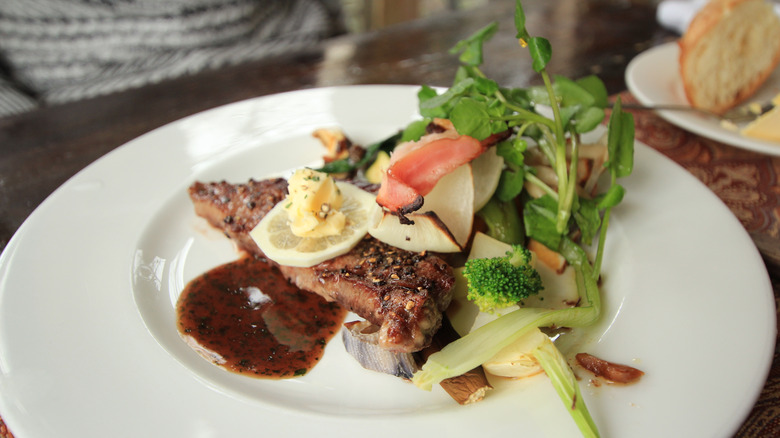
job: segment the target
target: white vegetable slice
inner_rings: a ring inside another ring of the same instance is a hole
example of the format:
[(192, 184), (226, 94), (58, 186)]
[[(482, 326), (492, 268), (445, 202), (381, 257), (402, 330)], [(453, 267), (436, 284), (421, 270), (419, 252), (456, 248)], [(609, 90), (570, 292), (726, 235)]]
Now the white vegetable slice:
[(540, 373), (544, 370), (532, 354), (530, 354), (533, 350), (547, 340), (547, 336), (538, 329), (533, 329), (523, 336), (497, 353), (495, 356), (483, 364), (484, 370), (490, 374), (503, 377), (518, 378), (529, 377)]
[(425, 196), (422, 210), (405, 216), (415, 224), (402, 224), (398, 217), (388, 212), (377, 211), (374, 224), (368, 231), (375, 238), (393, 246), (410, 251), (459, 252), (469, 239), (473, 223), (474, 209), (474, 181), (470, 164), (466, 164), (459, 167), (441, 178), (434, 188)]
[(496, 153), (496, 147), (491, 147), (471, 162), (474, 187), (474, 212), (479, 211), (490, 199), (498, 186), (500, 178), (504, 165), (504, 159)]
[(458, 252), (462, 249), (448, 228), (436, 214), (431, 212), (416, 214), (411, 214), (407, 216), (414, 224), (402, 224), (397, 216), (381, 209), (377, 204), (376, 218), (376, 225), (368, 230), (369, 234), (381, 241), (401, 249), (414, 252), (431, 251), (445, 253)]
[(461, 247), (465, 246), (471, 234), (474, 215), (474, 179), (471, 167), (468, 163), (457, 168), (440, 179), (436, 185), (424, 198), (424, 202), (421, 212), (434, 212), (447, 227)]
[(346, 215), (347, 221), (345, 228), (337, 235), (314, 238), (299, 237), (293, 234), (289, 225), (288, 213), (284, 206), (285, 200), (276, 205), (249, 234), (268, 258), (282, 265), (300, 267), (309, 267), (347, 252), (359, 242), (366, 234), (371, 221), (371, 212), (376, 204), (374, 195), (346, 182), (335, 182), (343, 195), (344, 201), (340, 211)]

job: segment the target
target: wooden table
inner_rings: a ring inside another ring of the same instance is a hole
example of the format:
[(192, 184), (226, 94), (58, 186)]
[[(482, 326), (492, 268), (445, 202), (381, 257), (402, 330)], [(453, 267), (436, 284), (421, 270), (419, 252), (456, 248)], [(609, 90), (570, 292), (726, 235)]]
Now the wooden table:
[[(368, 83), (450, 85), (458, 61), (446, 53), (453, 44), (491, 21), (499, 21), (502, 31), (487, 45), (485, 73), (506, 86), (523, 86), (540, 83), (530, 68), (530, 59), (517, 48), (512, 21), (513, 1), (495, 1), (485, 7), (466, 12), (449, 13), (372, 32), (335, 38), (307, 51), (200, 74), (108, 96), (45, 109), (0, 120), (0, 251), (25, 219), (60, 184), (99, 157), (130, 140), (161, 125), (210, 108), (248, 98), (285, 91), (324, 86)], [(646, 1), (571, 0), (525, 1), (530, 33), (547, 37), (555, 50), (549, 71), (574, 78), (595, 73), (603, 78), (612, 96), (620, 93), (627, 102), (634, 98), (625, 91), (624, 71), (631, 58), (645, 49), (677, 38), (657, 25), (654, 6)], [(780, 160), (716, 143), (682, 131), (648, 112), (636, 113), (637, 138), (684, 166), (720, 196), (745, 226), (765, 259), (776, 294), (780, 294), (780, 194), (776, 184), (780, 170)], [(780, 360), (776, 357), (767, 384), (753, 411), (736, 436), (742, 437), (767, 436), (780, 432)], [(11, 437), (11, 433), (0, 419), (0, 437)]]

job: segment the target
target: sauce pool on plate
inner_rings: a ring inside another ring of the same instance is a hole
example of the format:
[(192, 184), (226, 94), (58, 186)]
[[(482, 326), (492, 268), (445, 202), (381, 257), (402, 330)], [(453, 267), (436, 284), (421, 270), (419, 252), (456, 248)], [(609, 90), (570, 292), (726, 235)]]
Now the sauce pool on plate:
[(306, 374), (322, 357), (327, 342), (339, 331), (347, 312), (337, 304), (329, 302), (315, 294), (301, 290), (287, 282), (280, 272), (266, 261), (252, 256), (244, 256), (238, 260), (215, 268), (194, 279), (184, 288), (177, 302), (177, 324), (180, 335), (194, 349), (204, 357), (228, 371), (259, 378), (290, 378)]

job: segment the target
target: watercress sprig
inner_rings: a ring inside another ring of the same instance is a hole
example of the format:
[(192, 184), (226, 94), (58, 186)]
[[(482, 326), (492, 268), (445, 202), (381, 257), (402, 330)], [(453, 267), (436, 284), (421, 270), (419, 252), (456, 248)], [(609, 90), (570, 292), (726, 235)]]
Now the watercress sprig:
[[(427, 118), (439, 117), (449, 119), (460, 134), (471, 136), (481, 140), (491, 135), (511, 129), (515, 136), (507, 142), (499, 144), (497, 151), (505, 159), (506, 165), (496, 195), (501, 202), (508, 202), (520, 194), (526, 181), (539, 187), (546, 195), (540, 199), (530, 200), (523, 214), (524, 233), (555, 250), (560, 246), (561, 238), (570, 232), (572, 226), (585, 227), (583, 234), (592, 238), (601, 224), (601, 220), (594, 218), (606, 209), (605, 204), (594, 204), (580, 198), (577, 192), (577, 167), (581, 135), (591, 131), (603, 121), (607, 104), (607, 93), (603, 83), (595, 75), (573, 80), (560, 76), (550, 76), (547, 67), (552, 58), (551, 43), (544, 38), (530, 35), (526, 27), (526, 18), (519, 0), (515, 12), (515, 22), (519, 44), (529, 50), (533, 69), (540, 74), (544, 85), (520, 89), (501, 88), (495, 81), (487, 78), (480, 68), (483, 61), (483, 45), (497, 32), (497, 25), (493, 22), (452, 47), (451, 53), (459, 55), (461, 63), (452, 86), (440, 95), (435, 89), (424, 86), (419, 93), (420, 113)], [(556, 187), (549, 187), (534, 175), (534, 170), (525, 165), (523, 156), (527, 147), (527, 140), (534, 141), (555, 171), (557, 182)]]

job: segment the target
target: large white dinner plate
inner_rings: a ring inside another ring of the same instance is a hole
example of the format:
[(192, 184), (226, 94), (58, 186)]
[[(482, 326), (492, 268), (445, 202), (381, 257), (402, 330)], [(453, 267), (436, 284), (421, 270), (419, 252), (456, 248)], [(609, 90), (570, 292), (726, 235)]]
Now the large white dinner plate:
[[(224, 372), (193, 353), (176, 335), (173, 305), (184, 283), (205, 270), (238, 257), (229, 242), (194, 216), (185, 189), (194, 180), (226, 180), (238, 182), (287, 172), (297, 166), (317, 164), (323, 149), (309, 134), (316, 128), (341, 126), (352, 139), (365, 144), (391, 134), (416, 117), (416, 86), (360, 86), (306, 90), (249, 100), (208, 111), (162, 127), (120, 147), (77, 174), (53, 194), (24, 223), (0, 257), (0, 413), (18, 438), (66, 437), (383, 436), (578, 436), (578, 431), (544, 375), (518, 382), (496, 381), (496, 389), (481, 403), (465, 407), (456, 404), (438, 388), (428, 393), (395, 378), (366, 371), (345, 354), (339, 337), (330, 342), (322, 361), (305, 377), (285, 381), (257, 380)], [(646, 146), (637, 143), (635, 172), (623, 182), (629, 194), (612, 216), (604, 268), (604, 313), (600, 323), (587, 332), (582, 349), (607, 359), (636, 366), (647, 374), (635, 386), (592, 386), (582, 379), (584, 398), (605, 437), (729, 436), (747, 415), (762, 388), (771, 360), (775, 337), (775, 316), (771, 288), (762, 260), (741, 225), (723, 204), (688, 173)]]
[[(640, 54), (631, 60), (626, 70), (626, 82), (629, 90), (643, 105), (689, 105), (683, 89), (682, 81), (679, 72), (679, 49), (676, 42), (671, 42), (650, 49)], [(696, 134), (736, 147), (773, 155), (780, 155), (780, 143), (762, 140), (743, 136), (737, 131), (724, 127), (717, 119), (693, 112), (668, 110), (656, 111), (663, 118), (671, 123)], [(773, 73), (756, 93), (748, 102), (765, 102), (770, 100), (780, 92), (780, 67)]]

